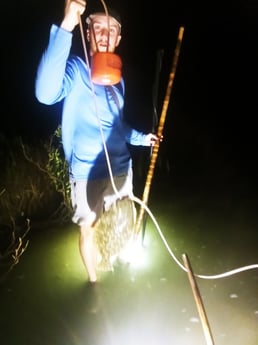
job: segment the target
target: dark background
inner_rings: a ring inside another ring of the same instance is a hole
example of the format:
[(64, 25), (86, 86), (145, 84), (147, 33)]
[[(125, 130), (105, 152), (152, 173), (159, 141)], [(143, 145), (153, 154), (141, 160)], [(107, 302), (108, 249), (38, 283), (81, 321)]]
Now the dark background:
[[(158, 75), (159, 79), (157, 111), (160, 116), (177, 37), (180, 26), (185, 28), (176, 74), (173, 85), (164, 131), (163, 151), (169, 162), (178, 156), (183, 161), (209, 161), (211, 156), (221, 162), (228, 162), (248, 176), (256, 178), (256, 156), (257, 142), (256, 137), (258, 54), (257, 42), (258, 4), (251, 0), (202, 2), (178, 1), (169, 2), (161, 0), (153, 4), (146, 1), (121, 2), (116, 0), (105, 2), (120, 11), (123, 23), (122, 32), (123, 37), (118, 52), (123, 60), (123, 73), (126, 84), (125, 113), (134, 126), (147, 131), (151, 128), (153, 119), (153, 94), (158, 53), (163, 52), (162, 67)], [(61, 107), (60, 103), (51, 107), (39, 104), (34, 95), (34, 83), (37, 65), (43, 50), (47, 44), (50, 24), (59, 23), (63, 14), (64, 2), (60, 0), (39, 2), (30, 0), (11, 1), (3, 0), (2, 5), (1, 37), (2, 59), (2, 104), (1, 131), (9, 136), (20, 135), (38, 140), (51, 134), (60, 121)], [(78, 28), (74, 34), (74, 51), (83, 54), (80, 33)], [(93, 8), (101, 6), (101, 2), (88, 1), (88, 7), (84, 16)]]

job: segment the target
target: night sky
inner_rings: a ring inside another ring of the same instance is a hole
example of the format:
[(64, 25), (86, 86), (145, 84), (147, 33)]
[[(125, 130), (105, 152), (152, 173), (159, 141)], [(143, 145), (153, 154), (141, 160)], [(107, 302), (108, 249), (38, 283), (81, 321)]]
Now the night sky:
[[(163, 52), (162, 67), (159, 73), (159, 81), (157, 109), (160, 114), (180, 25), (184, 27), (184, 35), (164, 131), (164, 145), (167, 151), (177, 146), (177, 154), (189, 155), (194, 150), (206, 157), (209, 152), (239, 160), (239, 166), (247, 166), (251, 174), (255, 175), (257, 140), (256, 120), (258, 109), (257, 103), (258, 49), (258, 4), (255, 0), (217, 1), (206, 3), (177, 0), (172, 2), (161, 0), (152, 4), (148, 1), (113, 1), (105, 2), (120, 11), (123, 23), (121, 44), (117, 52), (123, 60), (123, 73), (126, 84), (126, 104), (125, 113), (133, 124), (140, 129), (149, 130), (152, 124), (153, 112), (153, 91), (158, 53)], [(37, 138), (47, 136), (53, 132), (60, 120), (60, 104), (49, 107), (38, 103), (34, 96), (34, 82), (37, 65), (48, 38), (51, 22), (59, 23), (63, 13), (63, 0), (47, 0), (43, 2), (28, 0), (14, 1), (4, 0), (1, 5), (2, 11), (10, 21), (1, 22), (2, 74), (2, 120), (1, 131), (9, 135), (21, 135)], [(79, 28), (74, 35), (74, 52), (83, 53)], [(88, 9), (94, 7), (97, 2), (88, 1)]]

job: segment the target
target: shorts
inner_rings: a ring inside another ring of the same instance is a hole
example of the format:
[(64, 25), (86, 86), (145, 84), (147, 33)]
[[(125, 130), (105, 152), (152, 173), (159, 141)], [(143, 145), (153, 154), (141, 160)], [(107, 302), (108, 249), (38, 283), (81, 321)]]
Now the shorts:
[(110, 178), (91, 180), (76, 180), (72, 179), (70, 180), (71, 188), (71, 199), (73, 210), (73, 214), (72, 221), (80, 226), (93, 226), (95, 222), (99, 219), (104, 211), (108, 210), (111, 205), (117, 200), (124, 197), (133, 197), (132, 169), (128, 174), (119, 176), (113, 177), (116, 188), (116, 192), (114, 189)]

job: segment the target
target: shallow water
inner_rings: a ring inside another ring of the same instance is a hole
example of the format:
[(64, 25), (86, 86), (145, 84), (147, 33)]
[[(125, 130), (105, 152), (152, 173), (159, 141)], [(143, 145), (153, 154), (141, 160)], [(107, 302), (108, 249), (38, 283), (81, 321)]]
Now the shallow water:
[[(136, 345), (207, 344), (207, 322), (205, 325), (198, 310), (188, 276), (184, 269), (182, 255), (187, 254), (196, 278), (207, 319), (211, 337), (216, 345), (258, 345), (258, 269), (250, 269), (224, 277), (213, 279), (209, 277), (250, 265), (258, 264), (258, 246), (256, 206), (253, 196), (234, 198), (231, 193), (224, 192), (210, 193), (204, 188), (194, 193), (186, 189), (169, 188), (166, 184), (155, 186), (149, 202), (149, 207), (156, 224), (150, 216), (145, 227), (143, 245), (139, 242), (135, 249), (140, 249), (142, 257), (129, 265), (116, 265), (114, 272), (99, 272), (100, 282), (94, 289), (86, 285), (87, 277), (79, 257), (78, 246), (78, 234), (75, 225), (38, 231), (31, 230), (29, 245), (20, 262), (1, 285), (0, 345)], [(208, 277), (199, 279), (198, 275)]]

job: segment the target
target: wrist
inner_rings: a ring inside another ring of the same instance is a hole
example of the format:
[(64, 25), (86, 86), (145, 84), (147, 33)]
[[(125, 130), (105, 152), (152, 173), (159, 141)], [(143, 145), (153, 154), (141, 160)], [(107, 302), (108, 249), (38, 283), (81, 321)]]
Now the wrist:
[(73, 31), (76, 25), (74, 22), (66, 18), (65, 17), (61, 23), (60, 27), (65, 30), (71, 32)]

